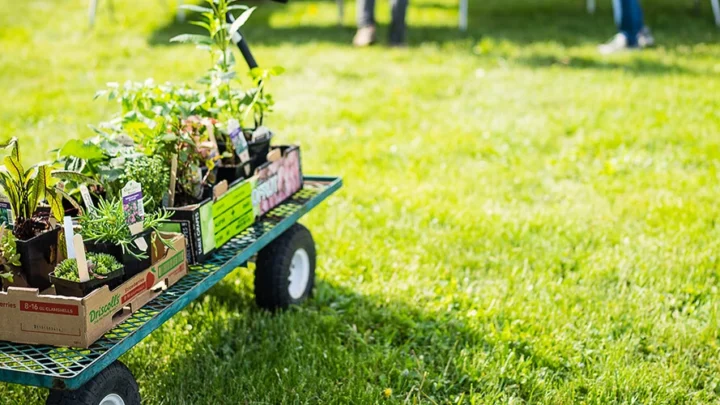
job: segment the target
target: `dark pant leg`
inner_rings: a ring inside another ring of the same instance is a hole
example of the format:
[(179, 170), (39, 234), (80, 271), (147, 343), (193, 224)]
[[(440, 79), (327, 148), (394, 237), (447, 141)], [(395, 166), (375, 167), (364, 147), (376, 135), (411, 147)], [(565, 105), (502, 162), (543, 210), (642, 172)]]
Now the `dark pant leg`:
[(401, 43), (405, 41), (406, 23), (405, 23), (408, 4), (408, 0), (391, 0), (391, 15), (392, 19), (390, 27), (390, 43)]
[(375, 25), (375, 0), (357, 0), (357, 24), (359, 28), (368, 26)]
[(633, 47), (638, 46), (637, 39), (638, 34), (644, 26), (644, 19), (642, 9), (638, 0), (620, 0), (621, 12), (620, 25), (619, 29), (626, 37), (628, 41), (628, 46)]

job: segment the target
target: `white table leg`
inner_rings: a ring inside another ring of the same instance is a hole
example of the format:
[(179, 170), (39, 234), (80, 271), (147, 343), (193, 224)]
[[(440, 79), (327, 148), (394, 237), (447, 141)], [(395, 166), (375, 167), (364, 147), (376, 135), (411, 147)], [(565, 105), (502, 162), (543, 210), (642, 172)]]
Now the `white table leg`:
[(716, 25), (720, 28), (720, 0), (711, 0), (711, 2), (715, 18)]
[(460, 0), (459, 11), (459, 27), (462, 32), (467, 31), (468, 27), (468, 0)]
[(97, 0), (89, 0), (89, 25), (91, 28), (94, 24), (96, 15), (97, 5)]

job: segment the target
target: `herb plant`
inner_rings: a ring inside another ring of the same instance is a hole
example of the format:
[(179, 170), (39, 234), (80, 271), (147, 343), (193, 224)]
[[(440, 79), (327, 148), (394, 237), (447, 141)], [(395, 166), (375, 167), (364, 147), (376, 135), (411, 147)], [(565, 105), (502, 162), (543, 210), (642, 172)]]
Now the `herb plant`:
[[(124, 267), (111, 255), (103, 253), (96, 253), (88, 252), (86, 258), (91, 279), (102, 278), (107, 275)], [(76, 259), (65, 259), (56, 266), (54, 273), (55, 277), (74, 282), (80, 282), (78, 269)]]
[(13, 268), (21, 267), (20, 259), (20, 255), (17, 251), (15, 236), (5, 228), (4, 223), (0, 228), (0, 266), (2, 266), (2, 271), (0, 271), (0, 278), (5, 279), (11, 282), (13, 281), (13, 274), (12, 272)]
[(164, 196), (167, 192), (169, 183), (169, 169), (160, 156), (152, 156), (140, 155), (133, 158), (129, 158), (125, 161), (124, 168), (124, 172), (119, 179), (121, 184), (123, 185), (130, 181), (136, 181), (142, 185), (144, 206), (146, 212), (154, 212), (162, 207), (162, 201)]
[[(144, 259), (148, 257), (144, 252), (138, 252), (133, 247), (137, 235), (132, 235), (127, 224), (127, 216), (123, 208), (122, 200), (118, 199), (106, 200), (101, 198), (96, 209), (87, 211), (79, 217), (79, 223), (81, 227), (80, 233), (86, 241), (93, 241), (101, 243), (110, 243), (121, 246), (124, 254), (128, 254), (138, 259)], [(157, 227), (160, 223), (169, 219), (173, 214), (161, 209), (153, 213), (146, 214), (143, 221), (143, 230), (151, 229), (157, 232)], [(165, 245), (169, 246), (168, 242), (160, 238)]]

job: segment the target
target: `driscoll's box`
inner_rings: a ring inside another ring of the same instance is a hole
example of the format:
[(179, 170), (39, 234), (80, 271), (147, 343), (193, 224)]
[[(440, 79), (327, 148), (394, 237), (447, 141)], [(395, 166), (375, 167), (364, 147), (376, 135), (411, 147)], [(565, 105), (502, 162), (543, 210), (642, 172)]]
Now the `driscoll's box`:
[(140, 273), (112, 291), (106, 285), (83, 298), (57, 296), (52, 288), (41, 293), (36, 289), (10, 287), (8, 291), (0, 294), (0, 340), (26, 344), (41, 344), (85, 348), (89, 346), (167, 288), (173, 285), (187, 274), (187, 267), (185, 249), (185, 238), (180, 234), (165, 234), (164, 238), (171, 238), (172, 249), (164, 248), (164, 252), (155, 252), (156, 261), (152, 267)]

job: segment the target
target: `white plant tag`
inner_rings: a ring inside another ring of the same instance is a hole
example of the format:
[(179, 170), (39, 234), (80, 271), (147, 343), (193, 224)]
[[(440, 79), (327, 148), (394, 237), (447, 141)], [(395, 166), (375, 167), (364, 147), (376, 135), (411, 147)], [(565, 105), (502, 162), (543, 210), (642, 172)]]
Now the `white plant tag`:
[(8, 225), (13, 225), (14, 221), (12, 209), (10, 204), (8, 200), (4, 197), (0, 197), (0, 223), (4, 223)]
[(80, 190), (83, 201), (88, 211), (91, 211), (95, 209), (95, 207), (88, 189), (86, 185), (80, 185)]
[(75, 234), (73, 238), (74, 245), (77, 247), (75, 251), (76, 258), (78, 270), (78, 274), (80, 282), (86, 282), (90, 280), (89, 270), (86, 258), (84, 244), (82, 236), (79, 234)]
[(129, 181), (122, 190), (123, 209), (126, 216), (126, 221), (133, 236), (143, 231), (143, 222), (145, 214), (144, 210), (142, 189), (140, 183), (133, 181)]
[(250, 160), (248, 145), (242, 130), (237, 119), (231, 119), (228, 123), (228, 130), (229, 136), (236, 154), (242, 163), (244, 163)]
[(66, 242), (67, 250), (67, 257), (71, 259), (76, 257), (75, 254), (74, 239), (74, 235), (72, 219), (70, 216), (65, 216), (63, 226), (64, 224), (64, 233)]
[(137, 247), (143, 252), (147, 251), (148, 247), (147, 243), (144, 238), (140, 237), (142, 238), (136, 238), (134, 242)]

